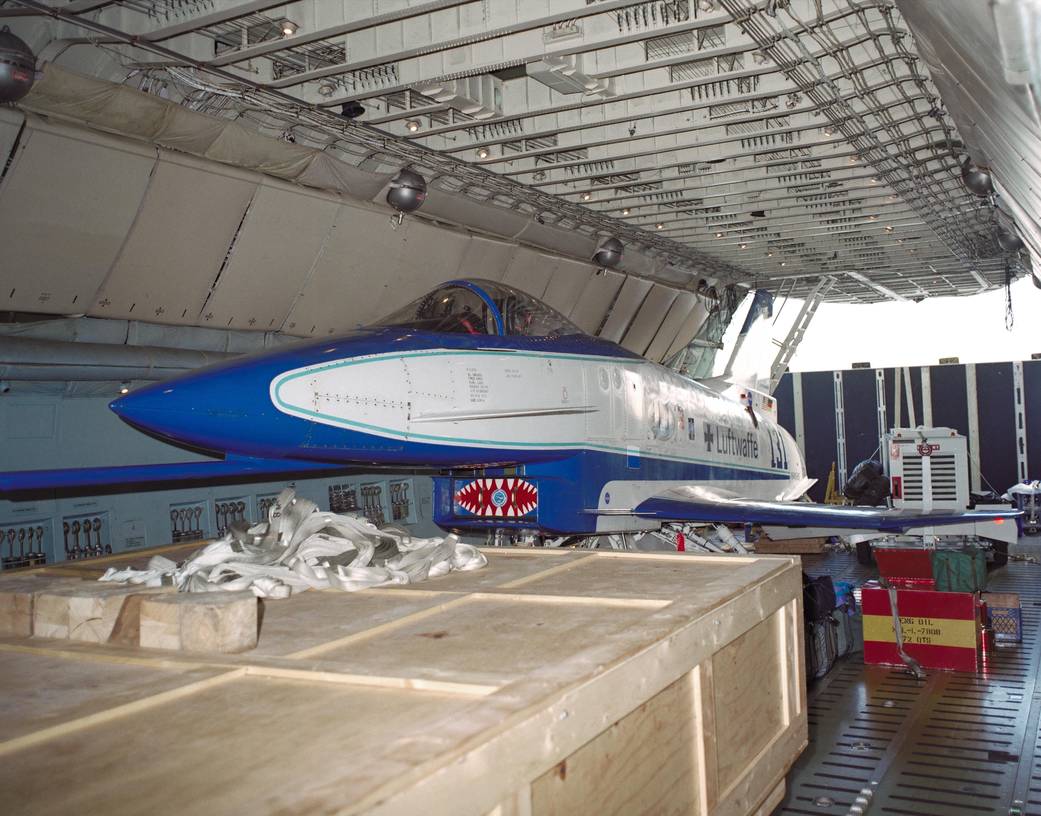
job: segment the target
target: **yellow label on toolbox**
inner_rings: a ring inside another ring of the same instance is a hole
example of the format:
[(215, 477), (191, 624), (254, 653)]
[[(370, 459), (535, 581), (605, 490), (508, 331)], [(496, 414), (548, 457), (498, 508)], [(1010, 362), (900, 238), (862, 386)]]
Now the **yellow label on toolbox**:
[[(911, 617), (900, 617), (903, 640), (905, 644), (916, 644), (968, 648), (975, 648), (977, 643), (976, 621), (969, 620)], [(863, 620), (863, 636), (865, 641), (896, 642), (892, 616), (872, 615), (864, 615)]]

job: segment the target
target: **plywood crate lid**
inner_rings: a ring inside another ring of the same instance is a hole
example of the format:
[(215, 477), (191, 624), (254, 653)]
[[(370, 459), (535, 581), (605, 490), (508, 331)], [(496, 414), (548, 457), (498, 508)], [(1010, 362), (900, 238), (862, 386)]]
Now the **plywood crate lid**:
[[(796, 559), (671, 554), (491, 549), (487, 568), (408, 586), (343, 593), (314, 591), (264, 605), (258, 648), (249, 654), (226, 656), (186, 655), (32, 640), (0, 643), (16, 682), (6, 689), (6, 703), (24, 714), (0, 725), (0, 811), (30, 813), (66, 811), (123, 813), (151, 811), (224, 812), (331, 809), (339, 812), (453, 814), (489, 810), (726, 645), (800, 596), (801, 576)], [(94, 673), (101, 684), (88, 705), (83, 693), (42, 701), (30, 677), (61, 677), (70, 661), (76, 665), (77, 688), (89, 688)], [(785, 696), (801, 695), (801, 678), (782, 677)], [(102, 690), (109, 682), (119, 692), (112, 698)]]

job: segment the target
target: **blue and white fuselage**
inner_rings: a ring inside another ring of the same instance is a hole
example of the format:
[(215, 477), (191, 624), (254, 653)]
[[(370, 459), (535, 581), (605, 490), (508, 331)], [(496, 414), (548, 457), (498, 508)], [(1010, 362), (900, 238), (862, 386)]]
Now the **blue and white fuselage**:
[(434, 520), (446, 528), (514, 528), (553, 534), (583, 534), (654, 529), (669, 521), (742, 522), (903, 529), (908, 519), (862, 508), (829, 508), (794, 501), (811, 485), (797, 443), (776, 422), (771, 398), (748, 391), (739, 403), (611, 343), (585, 335), (552, 309), (518, 290), (489, 281), (452, 281), (372, 326), (347, 335), (226, 362), (139, 390), (112, 403), (112, 409), (131, 424), (176, 443), (224, 454), (222, 462), (101, 469), (0, 474), (0, 490), (168, 480), (204, 476), (288, 473), (366, 466), (435, 472)]

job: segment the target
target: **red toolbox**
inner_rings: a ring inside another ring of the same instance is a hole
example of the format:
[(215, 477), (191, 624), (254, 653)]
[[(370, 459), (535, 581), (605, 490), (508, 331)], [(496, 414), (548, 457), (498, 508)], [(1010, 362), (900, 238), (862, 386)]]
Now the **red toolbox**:
[(923, 548), (901, 548), (880, 546), (873, 549), (880, 576), (884, 577), (890, 585), (900, 588), (930, 590), (935, 586), (930, 550)]

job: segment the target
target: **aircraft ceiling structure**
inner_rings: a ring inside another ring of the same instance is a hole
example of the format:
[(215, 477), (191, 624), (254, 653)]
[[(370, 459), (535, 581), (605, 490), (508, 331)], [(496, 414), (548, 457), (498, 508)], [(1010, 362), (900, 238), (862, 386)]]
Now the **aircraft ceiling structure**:
[(995, 196), (977, 197), (963, 184), (961, 164), (970, 155), (897, 6), (890, 0), (497, 0), (238, 2), (203, 0), (80, 0), (64, 3), (13, 0), (0, 10), (0, 22), (50, 27), (39, 57), (88, 70), (201, 112), (236, 119), (299, 144), (318, 146), (365, 171), (388, 172), (405, 164), (422, 173), (431, 186), (588, 236), (613, 235), (690, 273), (692, 289), (700, 276), (805, 297), (823, 275), (835, 278), (825, 299), (862, 302), (972, 293), (1000, 285), (1029, 268), (1029, 254), (999, 245), (998, 234), (1013, 235), (1017, 227)]

